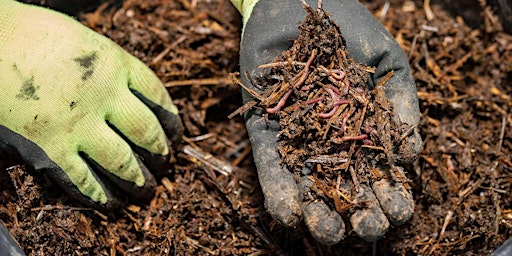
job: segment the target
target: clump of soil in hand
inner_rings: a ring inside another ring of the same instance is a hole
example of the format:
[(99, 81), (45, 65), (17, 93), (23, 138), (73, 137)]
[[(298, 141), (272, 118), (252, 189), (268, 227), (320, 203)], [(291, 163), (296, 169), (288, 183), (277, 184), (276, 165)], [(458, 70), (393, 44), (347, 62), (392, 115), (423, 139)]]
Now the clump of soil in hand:
[(341, 213), (354, 206), (349, 199), (343, 202), (332, 192), (342, 184), (352, 183), (355, 190), (359, 191), (360, 183), (368, 183), (383, 178), (373, 169), (384, 167), (391, 170), (391, 177), (407, 186), (405, 176), (402, 169), (394, 164), (400, 157), (400, 149), (413, 127), (399, 122), (394, 118), (393, 110), (385, 95), (384, 88), (386, 81), (394, 74), (388, 73), (372, 90), (366, 86), (370, 75), (375, 69), (356, 62), (350, 57), (346, 47), (346, 43), (338, 27), (321, 7), (316, 10), (304, 4), (307, 15), (305, 19), (299, 26), (300, 33), (289, 49), (283, 52), (272, 62), (258, 67), (269, 70), (268, 74), (255, 83), (264, 90), (262, 94), (249, 90), (256, 99), (243, 105), (242, 110), (251, 106), (264, 108), (267, 118), (278, 117), (281, 129), (278, 135), (281, 164), (294, 173), (298, 183), (303, 176), (308, 176), (314, 183), (311, 196), (305, 200), (321, 199)]

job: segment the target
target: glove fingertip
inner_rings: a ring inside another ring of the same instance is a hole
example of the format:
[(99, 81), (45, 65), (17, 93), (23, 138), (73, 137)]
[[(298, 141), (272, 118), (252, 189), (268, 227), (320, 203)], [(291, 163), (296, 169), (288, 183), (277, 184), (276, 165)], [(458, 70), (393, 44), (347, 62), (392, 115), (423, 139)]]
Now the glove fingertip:
[(400, 184), (393, 184), (388, 180), (382, 179), (384, 180), (377, 181), (371, 186), (376, 196), (379, 201), (382, 208), (387, 216), (389, 221), (394, 225), (401, 225), (405, 223), (411, 217), (414, 212), (414, 201), (411, 193)]
[(304, 208), (304, 216), (306, 224), (312, 235), (318, 242), (328, 245), (333, 245), (341, 241), (345, 236), (345, 225), (341, 217), (337, 212), (330, 210), (328, 206), (324, 202), (320, 201), (312, 201), (314, 202), (307, 203)]
[(362, 186), (363, 191), (361, 191), (357, 199), (358, 203), (363, 203), (364, 201), (365, 206), (360, 209), (356, 209), (350, 217), (350, 222), (353, 228), (357, 235), (367, 241), (372, 242), (377, 240), (381, 238), (386, 233), (389, 228), (390, 224), (386, 216), (382, 210), (379, 203), (370, 188), (366, 186)]
[(184, 127), (180, 117), (177, 113), (173, 113), (165, 109), (159, 105), (153, 102), (137, 91), (132, 92), (147, 106), (151, 109), (158, 119), (163, 129), (173, 146), (177, 146), (181, 143), (182, 135), (184, 131)]

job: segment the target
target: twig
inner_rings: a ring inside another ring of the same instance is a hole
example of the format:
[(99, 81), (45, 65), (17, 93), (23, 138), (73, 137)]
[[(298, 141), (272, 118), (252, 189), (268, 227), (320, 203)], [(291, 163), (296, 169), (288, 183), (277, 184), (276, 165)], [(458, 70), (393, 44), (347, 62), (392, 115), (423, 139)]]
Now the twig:
[[(350, 164), (353, 153), (354, 155), (355, 147), (356, 143), (352, 143), (348, 154), (348, 158), (349, 160), (347, 166), (352, 177), (356, 190), (358, 194), (360, 190), (360, 186), (359, 181), (356, 174), (354, 170), (349, 168), (353, 168)], [(363, 122), (365, 117), (368, 105), (367, 101), (364, 105), (361, 117), (355, 131), (360, 131)]]
[(199, 79), (181, 80), (177, 80), (171, 81), (164, 83), (165, 87), (177, 87), (188, 86), (197, 85), (201, 86), (208, 85), (227, 85), (232, 84), (232, 79), (223, 77), (218, 77), (216, 78), (207, 78)]
[(448, 225), (454, 213), (453, 211), (449, 210), (446, 215), (444, 221), (442, 228), (440, 232), (439, 239), (440, 241), (443, 238), (446, 228)]
[(231, 119), (237, 115), (239, 114), (243, 114), (244, 113), (258, 104), (258, 102), (253, 100), (246, 103), (240, 107), (235, 110), (235, 111), (228, 115), (228, 118)]
[(209, 248), (202, 245), (196, 240), (193, 239), (185, 235), (185, 239), (188, 244), (194, 247), (201, 249), (205, 252), (211, 255), (218, 255), (218, 253), (214, 251), (213, 251)]
[(500, 138), (498, 144), (497, 149), (498, 155), (501, 151), (503, 142), (505, 133), (505, 129), (507, 124), (507, 120), (506, 116), (503, 116), (502, 119), (502, 124), (500, 134)]
[(170, 50), (174, 49), (182, 42), (187, 38), (187, 35), (183, 35), (180, 37), (165, 49), (152, 60), (150, 64), (153, 65), (159, 63), (170, 51)]
[(228, 176), (233, 172), (233, 168), (229, 163), (222, 161), (221, 160), (206, 152), (205, 152), (198, 148), (196, 149), (189, 145), (185, 145), (183, 149), (183, 152), (188, 155), (198, 160), (202, 163), (215, 170), (223, 175)]
[(237, 166), (239, 165), (241, 161), (247, 157), (252, 151), (252, 148), (250, 144), (248, 145), (247, 145), (237, 158), (232, 161), (232, 165)]
[[(351, 164), (349, 167), (349, 171), (351, 175), (352, 180), (355, 186), (356, 192), (359, 193), (360, 189), (360, 183), (359, 181), (356, 173), (353, 166)], [(354, 144), (352, 144), (352, 146), (356, 145)], [(351, 147), (351, 151), (353, 148), (353, 147)]]
[(406, 138), (414, 131), (415, 127), (413, 125), (409, 125), (411, 126), (402, 134), (400, 138), (397, 142), (398, 143), (400, 143)]
[(46, 205), (42, 207), (36, 207), (29, 209), (32, 211), (44, 211), (61, 210), (80, 211), (92, 211), (100, 217), (105, 220), (109, 219), (108, 218), (107, 216), (94, 209), (90, 208), (78, 207), (71, 207), (59, 205)]
[(430, 7), (430, 0), (424, 0), (424, 5), (423, 5), (425, 12), (427, 20), (431, 21), (432, 20), (436, 17), (435, 16), (431, 8)]
[(296, 65), (305, 66), (306, 64), (305, 62), (291, 61), (282, 61), (278, 62), (274, 62), (260, 65), (258, 68), (270, 68), (283, 66), (290, 65)]
[(378, 150), (385, 151), (385, 149), (383, 147), (370, 145), (361, 145), (361, 147), (366, 148)]

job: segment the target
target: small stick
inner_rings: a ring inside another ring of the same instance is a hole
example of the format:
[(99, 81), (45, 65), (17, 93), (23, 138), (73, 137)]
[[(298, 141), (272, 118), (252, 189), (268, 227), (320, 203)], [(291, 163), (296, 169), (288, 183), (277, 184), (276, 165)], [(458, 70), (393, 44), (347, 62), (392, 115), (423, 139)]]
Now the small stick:
[(404, 132), (398, 141), (398, 143), (400, 143), (413, 132), (415, 127), (412, 124), (407, 131), (406, 129), (406, 132)]
[(498, 143), (497, 152), (500, 153), (501, 151), (504, 138), (505, 130), (507, 122), (507, 120), (506, 116), (503, 116), (502, 119), (502, 124), (501, 129), (499, 142)]
[[(350, 165), (349, 167), (349, 171), (351, 175), (351, 177), (356, 189), (356, 192), (359, 193), (360, 189), (360, 184), (358, 178), (357, 180), (357, 175), (353, 167), (353, 166)], [(355, 145), (354, 143), (353, 145)]]
[(379, 146), (368, 145), (362, 144), (364, 145), (360, 145), (364, 148), (367, 148), (372, 149), (384, 151), (385, 150), (384, 148)]
[(170, 81), (165, 83), (164, 86), (168, 88), (173, 87), (180, 87), (196, 85), (202, 86), (209, 85), (227, 85), (231, 84), (232, 80), (233, 79), (221, 77), (216, 77), (218, 78), (208, 78), (198, 79), (182, 80), (178, 80)]
[(349, 92), (350, 88), (350, 81), (348, 80), (344, 80), (343, 83), (343, 95), (347, 94)]
[[(360, 188), (359, 182), (357, 179), (356, 173), (352, 171), (350, 171), (351, 166), (350, 164), (352, 156), (353, 156), (356, 144), (357, 143), (352, 143), (347, 157), (349, 160), (345, 168), (345, 172), (347, 167), (349, 170), (356, 187), (356, 192), (360, 193), (359, 192), (359, 186)], [(360, 131), (363, 122), (365, 117), (368, 106), (368, 102), (365, 102), (362, 112), (361, 117), (359, 120), (359, 124), (358, 122), (356, 131)], [(368, 136), (365, 133), (366, 137)]]
[(225, 176), (229, 176), (233, 171), (234, 167), (230, 164), (215, 157), (209, 153), (205, 152), (198, 148), (195, 148), (189, 145), (184, 145), (183, 152), (187, 155), (198, 160), (205, 165), (214, 170), (215, 170)]
[(361, 104), (366, 104), (366, 98), (358, 92), (357, 91), (356, 89), (349, 88), (348, 93)]
[(296, 65), (305, 66), (306, 64), (305, 62), (291, 61), (282, 61), (278, 62), (275, 62), (271, 63), (263, 64), (257, 67), (260, 68), (270, 68), (284, 66), (289, 65), (287, 64)]
[(109, 219), (108, 218), (107, 216), (94, 209), (90, 208), (80, 207), (71, 207), (59, 205), (46, 205), (42, 207), (35, 207), (30, 209), (30, 211), (47, 211), (60, 210), (79, 211), (91, 211), (98, 215), (100, 217), (105, 220)]
[(446, 215), (444, 221), (442, 228), (440, 232), (439, 239), (440, 240), (442, 239), (445, 233), (446, 228), (448, 225), (454, 213), (453, 211), (449, 210)]
[(264, 98), (261, 94), (250, 88), (244, 85), (235, 75), (231, 74), (230, 73), (230, 77), (231, 81), (237, 84), (243, 88), (252, 95), (252, 96), (260, 101), (263, 101), (264, 99)]
[(228, 118), (231, 119), (237, 115), (238, 114), (242, 114), (249, 110), (250, 109), (258, 104), (259, 103), (253, 100), (246, 103), (240, 107), (235, 110), (235, 111), (228, 115)]

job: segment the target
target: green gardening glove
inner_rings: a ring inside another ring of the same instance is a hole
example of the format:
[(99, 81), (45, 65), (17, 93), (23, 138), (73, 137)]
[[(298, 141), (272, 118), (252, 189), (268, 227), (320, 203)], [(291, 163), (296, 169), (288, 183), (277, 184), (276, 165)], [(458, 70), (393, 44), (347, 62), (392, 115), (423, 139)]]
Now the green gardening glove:
[(141, 62), (110, 40), (85, 27), (70, 17), (48, 9), (23, 4), (10, 0), (0, 0), (0, 90), (2, 98), (0, 102), (0, 146), (7, 152), (18, 152), (26, 163), (38, 171), (47, 172), (65, 189), (84, 203), (100, 208), (116, 207), (127, 198), (146, 200), (153, 192), (155, 181), (148, 168), (155, 172), (167, 163), (172, 147), (179, 143), (183, 129), (177, 110), (167, 92), (155, 74)]
[[(416, 127), (409, 139), (409, 144), (404, 150), (406, 157), (399, 160), (402, 165), (410, 163), (418, 156), (422, 146), (421, 138), (418, 133), (419, 109), (415, 84), (405, 54), (393, 38), (365, 7), (356, 0), (323, 0), (323, 7), (340, 27), (347, 44), (347, 48), (356, 61), (376, 68), (376, 72), (370, 76), (369, 86), (375, 85), (384, 75), (393, 70), (395, 75), (386, 83), (386, 93), (394, 107), (398, 119)], [(336, 244), (346, 235), (345, 223), (339, 214), (327, 206), (324, 202), (303, 200), (303, 195), (310, 193), (311, 183), (306, 174), (298, 182), (291, 172), (280, 165), (277, 137), (280, 123), (271, 119), (269, 123), (261, 122), (261, 113), (253, 109), (245, 113), (246, 125), (251, 142), (259, 179), (265, 198), (266, 208), (273, 217), (288, 226), (295, 226), (301, 221), (305, 222), (311, 233), (318, 241), (327, 244)], [(289, 48), (291, 44), (290, 40), (298, 37), (298, 25), (306, 15), (300, 0), (231, 0), (243, 15), (244, 23), (240, 55), (240, 74), (247, 73), (257, 81), (260, 76), (264, 75), (265, 70), (257, 68), (259, 65), (269, 63), (283, 51)], [(374, 241), (383, 236), (391, 224), (396, 225), (402, 224), (410, 218), (414, 209), (414, 203), (411, 193), (401, 184), (394, 183), (389, 179), (384, 179), (368, 184), (361, 184), (361, 192), (354, 200), (365, 203), (365, 207), (356, 208), (347, 218), (357, 235), (369, 241)], [(251, 82), (247, 80), (246, 76), (242, 74), (242, 80), (245, 85), (251, 87)], [(244, 101), (252, 100), (250, 94), (244, 90)], [(313, 7), (317, 7), (317, 1), (307, 0), (308, 4)], [(389, 176), (386, 170), (381, 170), (384, 176)], [(351, 184), (340, 184), (350, 189)]]

